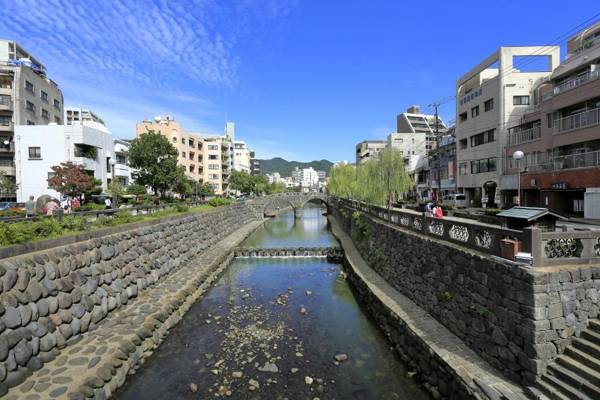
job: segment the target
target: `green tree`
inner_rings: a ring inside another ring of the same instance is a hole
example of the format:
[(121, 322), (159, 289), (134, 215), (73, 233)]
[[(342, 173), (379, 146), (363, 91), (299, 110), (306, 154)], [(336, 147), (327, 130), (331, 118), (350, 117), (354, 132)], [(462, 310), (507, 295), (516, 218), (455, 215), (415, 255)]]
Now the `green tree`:
[(233, 170), (229, 178), (229, 189), (240, 192), (244, 194), (248, 194), (255, 193), (255, 182), (252, 176), (245, 172), (241, 171), (237, 171)]
[(195, 188), (196, 182), (186, 176), (182, 166), (180, 168), (180, 172), (179, 172), (174, 185), (173, 190), (177, 193), (184, 197), (188, 196), (188, 195), (192, 194)]
[(18, 189), (18, 185), (13, 178), (8, 176), (4, 171), (0, 171), (0, 197), (14, 196)]
[(214, 195), (215, 191), (213, 186), (211, 184), (207, 183), (203, 183), (198, 185), (198, 192), (197, 192), (199, 196), (207, 196)]
[(151, 187), (154, 193), (165, 195), (168, 190), (172, 189), (180, 177), (180, 169), (177, 165), (177, 159), (178, 153), (176, 148), (162, 135), (151, 130), (133, 140), (129, 152), (130, 166), (137, 170), (134, 177), (137, 183)]
[(357, 198), (357, 170), (354, 166), (347, 164), (342, 165), (338, 165), (332, 168), (330, 174), (330, 178), (328, 184), (327, 189), (330, 194), (338, 197), (351, 199), (353, 198)]
[(89, 175), (81, 165), (78, 165), (71, 162), (65, 162), (51, 167), (54, 174), (52, 177), (47, 180), (49, 187), (64, 195), (75, 197), (85, 194), (94, 188), (94, 183), (96, 183), (93, 177)]
[(147, 190), (145, 186), (136, 183), (132, 183), (134, 184), (131, 184), (126, 188), (127, 194), (134, 195), (143, 195), (147, 194)]
[(388, 211), (388, 217), (391, 208), (391, 204), (401, 195), (409, 191), (415, 185), (406, 170), (404, 158), (399, 151), (392, 148), (386, 148), (381, 152), (379, 156), (375, 161), (378, 166), (380, 184), (383, 188), (384, 195), (383, 199), (387, 205)]

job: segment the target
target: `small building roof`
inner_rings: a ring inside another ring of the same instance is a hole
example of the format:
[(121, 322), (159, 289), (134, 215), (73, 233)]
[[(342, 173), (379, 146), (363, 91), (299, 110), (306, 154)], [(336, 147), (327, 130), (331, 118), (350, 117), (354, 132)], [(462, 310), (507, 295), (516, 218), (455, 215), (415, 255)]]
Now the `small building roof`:
[(510, 209), (504, 210), (496, 215), (500, 217), (522, 219), (529, 221), (532, 221), (544, 216), (548, 215), (552, 215), (558, 219), (566, 219), (566, 218), (546, 208), (534, 207), (514, 207)]

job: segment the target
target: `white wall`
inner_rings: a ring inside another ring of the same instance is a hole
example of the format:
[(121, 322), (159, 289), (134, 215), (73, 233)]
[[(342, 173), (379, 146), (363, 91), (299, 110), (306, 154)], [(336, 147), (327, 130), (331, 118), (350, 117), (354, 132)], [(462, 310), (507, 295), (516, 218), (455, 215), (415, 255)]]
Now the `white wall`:
[[(50, 167), (68, 161), (83, 165), (86, 170), (93, 171), (94, 177), (102, 181), (103, 190), (107, 190), (107, 157), (114, 156), (112, 138), (110, 132), (100, 123), (87, 123), (72, 125), (49, 125), (15, 126), (15, 150), (16, 180), (19, 187), (17, 194), (17, 201), (24, 201), (31, 195), (37, 197), (45, 193), (59, 198), (59, 194), (47, 186), (48, 173), (52, 171)], [(97, 151), (96, 160), (80, 157), (75, 157), (75, 144), (84, 144), (95, 147)], [(41, 153), (41, 159), (29, 159), (29, 147), (40, 147)]]

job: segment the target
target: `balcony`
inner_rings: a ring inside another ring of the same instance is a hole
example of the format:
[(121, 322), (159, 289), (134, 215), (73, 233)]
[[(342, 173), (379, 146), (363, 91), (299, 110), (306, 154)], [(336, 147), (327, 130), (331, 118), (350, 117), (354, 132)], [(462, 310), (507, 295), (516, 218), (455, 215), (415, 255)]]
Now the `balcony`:
[(554, 133), (556, 134), (589, 127), (597, 125), (600, 123), (600, 108), (596, 108), (594, 109), (575, 114), (559, 119), (554, 122)]
[(10, 96), (3, 96), (1, 97), (0, 98), (0, 110), (5, 111), (5, 110), (12, 111), (13, 109), (13, 105)]
[(559, 171), (561, 170), (596, 167), (600, 166), (600, 151), (573, 154), (562, 156), (558, 156), (549, 162), (540, 164), (532, 165), (527, 167), (527, 172)]
[(0, 172), (4, 172), (7, 175), (14, 176), (16, 175), (16, 171), (14, 161), (11, 159), (0, 159)]
[(541, 135), (541, 127), (542, 126), (538, 125), (528, 129), (515, 132), (511, 132), (507, 137), (507, 145), (509, 146), (516, 145), (533, 141), (540, 139)]
[(14, 130), (13, 123), (11, 122), (7, 123), (4, 123), (0, 124), (0, 132), (13, 132)]
[(586, 83), (600, 78), (600, 71), (588, 71), (585, 73), (577, 76), (562, 83), (554, 88), (554, 95), (565, 92), (580, 86)]

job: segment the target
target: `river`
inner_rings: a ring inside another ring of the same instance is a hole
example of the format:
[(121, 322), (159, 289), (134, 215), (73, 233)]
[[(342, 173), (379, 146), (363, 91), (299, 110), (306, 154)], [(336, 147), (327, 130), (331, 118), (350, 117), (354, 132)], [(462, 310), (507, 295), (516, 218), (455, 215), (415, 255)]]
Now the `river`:
[[(418, 400), (429, 398), (407, 375), (403, 365), (390, 349), (385, 339), (363, 312), (341, 272), (341, 266), (327, 262), (324, 258), (255, 258), (251, 259), (235, 259), (218, 281), (189, 311), (154, 354), (115, 394), (117, 399), (210, 399), (214, 398), (247, 399), (402, 399)], [(302, 210), (299, 220), (290, 211), (268, 221), (243, 242), (244, 246), (271, 247), (325, 246), (338, 244), (328, 229), (324, 209), (309, 205)]]

